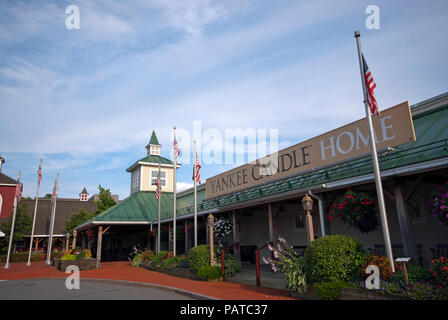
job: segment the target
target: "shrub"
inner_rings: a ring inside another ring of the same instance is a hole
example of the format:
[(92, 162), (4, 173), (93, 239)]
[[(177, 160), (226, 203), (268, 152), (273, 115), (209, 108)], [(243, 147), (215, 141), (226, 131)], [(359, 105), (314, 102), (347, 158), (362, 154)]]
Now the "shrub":
[(198, 268), (197, 275), (202, 278), (204, 279), (211, 280), (219, 279), (221, 276), (221, 271), (219, 267), (217, 266), (213, 266), (205, 265)]
[(154, 254), (155, 253), (151, 250), (145, 250), (144, 252), (143, 250), (142, 259), (142, 263), (149, 263), (151, 258)]
[[(205, 266), (209, 266), (210, 264), (209, 249), (210, 251), (209, 245), (201, 245), (191, 248), (187, 254), (188, 264), (189, 264), (189, 268), (192, 272), (197, 273), (200, 267)], [(215, 251), (215, 255), (216, 257), (216, 253)]]
[(324, 300), (333, 300), (338, 298), (339, 296), (340, 291), (342, 288), (346, 288), (349, 286), (347, 282), (346, 282), (338, 280), (334, 281), (316, 284), (314, 286), (315, 292), (318, 298)]
[(141, 252), (139, 252), (135, 254), (131, 262), (131, 266), (135, 267), (140, 266), (140, 265), (142, 262), (142, 257), (143, 253)]
[[(227, 253), (226, 252), (224, 256), (225, 262), (225, 275), (230, 276), (241, 270), (241, 265), (240, 261), (235, 258), (232, 254)], [(217, 260), (216, 266), (220, 267), (221, 269), (221, 254), (219, 254)]]
[(65, 254), (62, 258), (61, 256), (61, 260), (76, 260), (76, 255), (74, 254)]
[[(366, 259), (368, 259), (361, 266), (359, 270), (359, 274), (361, 278), (365, 280), (370, 274), (366, 274), (366, 268), (370, 265), (374, 265), (378, 266), (380, 273), (380, 278), (384, 280), (390, 280), (394, 274), (390, 265), (390, 263), (387, 257), (386, 256), (368, 255)], [(400, 264), (394, 263), (396, 271), (399, 271), (401, 268)]]
[(307, 291), (307, 287), (305, 267), (305, 261), (304, 257), (298, 257), (293, 263), (285, 267), (283, 270), (285, 277), (286, 288), (290, 290), (295, 292), (304, 293)]
[[(409, 283), (414, 284), (421, 282), (429, 282), (431, 279), (431, 272), (427, 269), (422, 267), (411, 265), (407, 265), (406, 268), (407, 268)], [(394, 274), (393, 279), (396, 281), (403, 281), (404, 283), (404, 274), (402, 270), (399, 270)]]
[[(10, 262), (27, 262), (28, 256), (28, 252), (17, 252), (19, 253), (15, 253), (11, 254), (10, 258)], [(31, 261), (40, 261), (44, 260), (46, 254), (42, 253), (32, 253), (31, 257)], [(6, 262), (7, 255), (0, 255), (0, 262), (4, 263), (5, 262)]]
[(173, 269), (177, 267), (182, 261), (186, 259), (186, 257), (182, 255), (181, 256), (177, 256), (165, 259), (162, 263), (161, 269)]
[(432, 264), (430, 270), (432, 274), (430, 281), (433, 285), (440, 289), (447, 288), (448, 286), (448, 258), (442, 256), (438, 259), (431, 260)]
[(348, 281), (354, 273), (358, 272), (361, 265), (365, 260), (365, 254), (362, 248), (362, 244), (355, 238), (343, 235), (332, 235), (317, 239), (311, 242), (305, 253), (305, 269), (308, 281), (312, 283), (329, 282), (339, 280), (344, 281)]
[(162, 268), (162, 265), (165, 260), (173, 257), (173, 252), (171, 251), (162, 250), (156, 254), (152, 255), (150, 259), (150, 268), (154, 270), (160, 268)]
[(272, 252), (275, 259), (263, 257), (263, 261), (267, 264), (271, 263), (272, 270), (276, 272), (281, 271), (285, 276), (285, 280), (286, 288), (290, 290), (302, 293), (306, 292), (307, 289), (306, 274), (304, 258), (300, 256), (294, 249), (284, 238), (280, 237), (276, 247), (269, 244), (269, 250)]

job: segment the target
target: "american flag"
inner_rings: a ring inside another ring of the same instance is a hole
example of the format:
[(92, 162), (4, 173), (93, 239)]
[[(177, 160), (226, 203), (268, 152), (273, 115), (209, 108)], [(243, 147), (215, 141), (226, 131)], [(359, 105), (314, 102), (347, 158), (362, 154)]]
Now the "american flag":
[(18, 201), (21, 201), (22, 188), (22, 184), (18, 181), (15, 192), (15, 197), (17, 197)]
[(53, 192), (51, 198), (51, 203), (54, 203), (57, 196), (57, 192), (58, 186), (57, 188), (57, 183), (55, 180), (55, 186), (54, 184)]
[(376, 84), (366, 62), (363, 55), (363, 67), (366, 86), (366, 88), (367, 102), (370, 108), (372, 114), (375, 114), (380, 115), (379, 110), (377, 102), (374, 95), (374, 89), (376, 88)]
[[(195, 157), (195, 164), (193, 168), (193, 175), (192, 180), (198, 182), (200, 185), (201, 183), (200, 175), (199, 171), (201, 167), (199, 159), (196, 152)], [(194, 174), (194, 173), (196, 167), (196, 180)]]
[(160, 198), (162, 194), (162, 190), (160, 184), (160, 169), (158, 172), (158, 175), (155, 183), (156, 187), (156, 193), (155, 195), (156, 199), (159, 199), (159, 196)]
[(37, 172), (38, 178), (38, 184), (40, 184), (42, 177), (41, 165), (40, 165)]
[(176, 161), (179, 155), (180, 155), (180, 151), (177, 141), (176, 137), (174, 137), (174, 149), (175, 157)]

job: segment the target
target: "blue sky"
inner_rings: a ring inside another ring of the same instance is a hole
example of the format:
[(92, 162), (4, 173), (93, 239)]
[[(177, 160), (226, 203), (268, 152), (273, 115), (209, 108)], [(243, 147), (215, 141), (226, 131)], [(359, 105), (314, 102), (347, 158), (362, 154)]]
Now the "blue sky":
[[(130, 175), (124, 170), (146, 154), (145, 147), (154, 128), (162, 145), (162, 156), (170, 157), (173, 125), (191, 132), (194, 120), (201, 121), (202, 130), (213, 129), (223, 133), (225, 129), (277, 129), (280, 149), (361, 118), (364, 113), (354, 30), (360, 29), (364, 54), (378, 86), (375, 92), (381, 110), (407, 100), (413, 104), (447, 91), (448, 45), (446, 41), (448, 1), (392, 1), (388, 0), (306, 1), (209, 0), (43, 1), (1, 1), (0, 7), (0, 153), (6, 160), (2, 172), (15, 178), (22, 169), (25, 195), (34, 196), (38, 158), (44, 158), (41, 194), (51, 192), (56, 173), (60, 173), (60, 197), (76, 197), (84, 186), (92, 195), (100, 184), (125, 199), (129, 194)], [(369, 30), (365, 27), (366, 7), (373, 4), (380, 8), (380, 30)], [(80, 30), (67, 30), (65, 8), (76, 4), (80, 10)], [(184, 164), (177, 174), (180, 189), (191, 184), (192, 164)], [(204, 165), (200, 175), (204, 179), (231, 168), (235, 165)]]

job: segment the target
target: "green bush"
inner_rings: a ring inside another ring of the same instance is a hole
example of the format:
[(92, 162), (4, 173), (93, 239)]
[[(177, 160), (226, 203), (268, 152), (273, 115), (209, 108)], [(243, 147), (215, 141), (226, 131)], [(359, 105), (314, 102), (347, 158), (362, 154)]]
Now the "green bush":
[(221, 273), (220, 267), (216, 266), (212, 266), (206, 265), (207, 266), (202, 266), (198, 268), (197, 275), (200, 277), (207, 280), (215, 280), (220, 278), (222, 274)]
[(162, 264), (161, 268), (164, 269), (172, 269), (176, 268), (179, 264), (183, 262), (186, 258), (185, 256), (177, 256), (169, 258), (168, 258), (163, 261)]
[[(411, 265), (407, 265), (406, 268), (407, 268), (409, 283), (414, 284), (421, 282), (428, 282), (431, 278), (432, 274), (431, 273), (428, 269), (422, 267)], [(393, 277), (394, 281), (403, 281), (404, 283), (404, 275), (403, 271), (397, 271), (394, 275)]]
[(162, 268), (163, 262), (167, 259), (169, 259), (173, 257), (173, 252), (169, 251), (163, 250), (159, 252), (150, 257), (150, 269), (154, 270), (157, 269)]
[(60, 259), (63, 260), (76, 260), (76, 255), (72, 254), (66, 254)]
[[(225, 262), (225, 275), (227, 276), (231, 276), (237, 272), (241, 271), (241, 265), (240, 261), (235, 258), (232, 254), (227, 253), (226, 252), (224, 256)], [(216, 265), (217, 266), (221, 269), (221, 254), (219, 254)]]
[(337, 280), (335, 281), (315, 284), (313, 287), (318, 298), (324, 300), (333, 300), (338, 298), (339, 296), (340, 291), (342, 288), (346, 288), (349, 286), (347, 282)]
[(142, 264), (143, 253), (141, 252), (139, 252), (135, 254), (131, 262), (131, 266), (134, 267), (140, 266), (141, 262)]
[[(205, 266), (209, 266), (210, 264), (209, 249), (210, 251), (209, 245), (201, 245), (191, 248), (187, 254), (187, 258), (189, 266), (189, 268), (192, 272), (197, 273), (200, 267)], [(215, 253), (215, 258), (216, 256), (216, 251)]]
[[(11, 254), (10, 258), (10, 262), (27, 262), (28, 260), (28, 252), (17, 252), (19, 253), (15, 253)], [(31, 261), (40, 261), (44, 260), (46, 254), (42, 253), (32, 253), (31, 257)], [(7, 255), (0, 255), (0, 260), (1, 264), (6, 262)]]
[(285, 283), (287, 289), (295, 292), (304, 293), (307, 291), (306, 273), (305, 268), (305, 261), (304, 257), (299, 257), (288, 264), (284, 264), (282, 271), (285, 276)]
[(311, 242), (305, 253), (305, 269), (309, 283), (315, 283), (330, 282), (339, 280), (344, 281), (350, 280), (359, 269), (362, 263), (365, 262), (366, 256), (362, 248), (362, 244), (355, 238), (343, 235), (332, 235), (317, 239)]

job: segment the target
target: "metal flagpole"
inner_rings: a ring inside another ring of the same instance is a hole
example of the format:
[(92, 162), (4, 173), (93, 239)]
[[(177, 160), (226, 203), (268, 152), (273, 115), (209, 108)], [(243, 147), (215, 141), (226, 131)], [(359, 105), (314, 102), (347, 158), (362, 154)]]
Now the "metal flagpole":
[(385, 206), (384, 202), (384, 198), (377, 155), (376, 145), (373, 126), (371, 116), (370, 110), (367, 101), (367, 96), (365, 78), (362, 55), (360, 40), (360, 32), (355, 30), (355, 37), (357, 41), (358, 55), (359, 60), (360, 68), (364, 99), (365, 108), (368, 122), (371, 149), (373, 164), (376, 188), (377, 195), (383, 234), (386, 252), (388, 258), (393, 272), (395, 272), (394, 262), (393, 257), (391, 245), (388, 225)]
[(194, 244), (195, 248), (198, 244), (197, 243), (197, 186), (196, 177), (197, 173), (196, 162), (196, 142), (194, 139), (194, 165), (193, 163), (194, 169), (193, 179), (194, 181)]
[(159, 193), (158, 200), (158, 227), (157, 252), (160, 252), (160, 238), (161, 228), (160, 221), (161, 217), (160, 215), (161, 203), (161, 199), (160, 188), (161, 190), (160, 183), (160, 167), (161, 169), (160, 157), (159, 159), (158, 174), (159, 180), (157, 188), (158, 188), (158, 195)]
[(51, 256), (52, 244), (54, 227), (55, 213), (56, 209), (56, 205), (58, 182), (59, 173), (57, 173), (57, 176), (55, 182), (53, 200), (51, 216), (50, 221), (50, 232), (47, 247), (47, 251), (46, 264), (49, 265), (51, 264), (51, 260), (50, 262)]
[[(173, 200), (174, 198), (173, 207), (173, 255), (176, 256), (176, 177), (177, 157), (175, 148), (173, 148), (174, 158), (173, 182)], [(174, 141), (176, 141), (176, 128), (174, 125)]]
[[(29, 266), (31, 265), (31, 259), (33, 243), (34, 234), (36, 217), (38, 201), (39, 194), (40, 180), (39, 175), (38, 177), (38, 181), (36, 193), (35, 202), (35, 207), (33, 217), (32, 227), (30, 241), (30, 247), (28, 256), (28, 260), (26, 265)], [(39, 170), (41, 170), (42, 160), (43, 159), (40, 159), (40, 163)]]
[[(13, 240), (15, 223), (16, 213), (18, 203), (18, 199), (17, 194), (16, 192), (14, 199), (14, 205), (12, 221), (10, 232), (10, 236), (8, 248), (7, 257), (6, 262), (4, 268), (7, 269), (10, 267), (10, 257), (12, 245)], [(19, 171), (19, 175), (17, 184), (20, 184), (21, 175), (21, 171)]]

